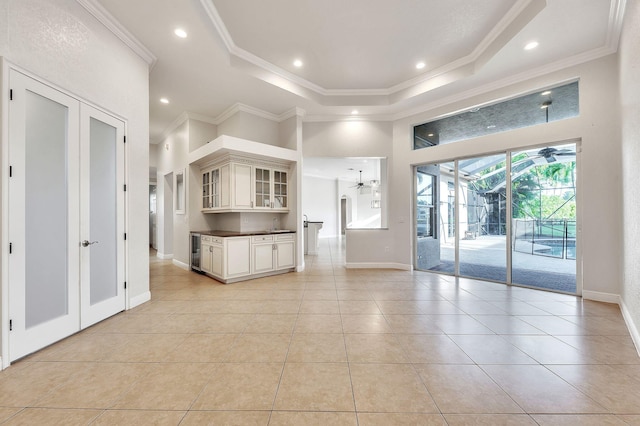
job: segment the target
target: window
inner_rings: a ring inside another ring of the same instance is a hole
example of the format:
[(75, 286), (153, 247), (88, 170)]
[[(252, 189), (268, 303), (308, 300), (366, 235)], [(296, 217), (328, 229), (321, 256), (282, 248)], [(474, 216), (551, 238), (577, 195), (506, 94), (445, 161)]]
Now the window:
[(445, 144), (506, 131), (575, 117), (579, 115), (579, 91), (578, 82), (574, 82), (550, 89), (541, 90), (534, 93), (487, 106), (473, 108), (465, 112), (422, 124), (414, 127), (414, 149), (421, 149), (441, 144)]
[(184, 170), (180, 170), (175, 173), (175, 214), (185, 214), (186, 210), (185, 208), (186, 200), (185, 194), (186, 190), (185, 181), (185, 174)]
[(436, 176), (419, 171), (417, 175), (417, 207), (416, 216), (418, 237), (434, 237), (436, 218), (434, 201), (435, 199), (435, 190)]

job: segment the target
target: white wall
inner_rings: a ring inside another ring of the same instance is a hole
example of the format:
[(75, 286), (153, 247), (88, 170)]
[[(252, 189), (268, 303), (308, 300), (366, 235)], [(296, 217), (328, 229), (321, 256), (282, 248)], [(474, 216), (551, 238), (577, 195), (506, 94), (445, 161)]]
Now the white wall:
[(638, 166), (640, 162), (640, 81), (638, 77), (640, 73), (640, 2), (636, 0), (628, 0), (619, 52), (622, 147), (622, 183), (624, 198), (624, 202), (622, 206), (623, 224), (622, 242), (623, 246), (623, 282), (621, 294), (623, 309), (626, 314), (627, 321), (635, 340), (636, 346), (640, 351), (640, 261), (640, 220), (638, 214), (640, 210), (640, 192), (637, 187), (638, 175)]
[[(581, 237), (583, 259), (582, 268), (585, 296), (596, 297), (603, 293), (610, 296), (619, 294), (621, 249), (620, 242), (622, 235), (620, 221), (621, 191), (619, 114), (617, 95), (617, 64), (615, 54), (610, 56), (466, 100), (446, 107), (397, 121), (394, 125), (394, 151), (391, 166), (389, 227), (396, 239), (391, 258), (399, 264), (412, 264), (412, 232), (410, 215), (412, 202), (412, 164), (439, 162), (462, 156), (471, 156), (513, 148), (522, 148), (533, 145), (580, 139), (582, 143), (580, 166), (578, 201), (581, 207), (578, 213), (582, 231)], [(532, 91), (580, 77), (580, 117), (570, 119), (416, 151), (410, 149), (413, 125), (422, 123), (447, 112), (460, 110), (489, 101)], [(374, 244), (371, 249), (378, 252)]]
[(148, 112), (148, 64), (108, 30), (74, 0), (1, 0), (0, 5), (0, 54), (10, 62), (47, 81), (125, 119), (127, 124), (127, 151), (126, 156), (128, 175), (127, 251), (128, 289), (129, 300), (138, 303), (147, 299), (149, 287), (148, 248), (149, 241), (148, 224), (149, 117)]
[(339, 206), (336, 179), (324, 179), (315, 177), (303, 176), (303, 186), (302, 198), (303, 214), (307, 214), (309, 221), (323, 221), (323, 226), (319, 232), (319, 238), (336, 237), (340, 234), (338, 226), (339, 222)]
[(389, 157), (393, 154), (392, 145), (392, 132), (393, 128), (391, 122), (349, 121), (340, 121), (338, 122), (309, 122), (303, 124), (303, 157)]
[(277, 146), (281, 146), (281, 140), (279, 123), (244, 111), (239, 111), (218, 125), (218, 134), (232, 136), (249, 140)]

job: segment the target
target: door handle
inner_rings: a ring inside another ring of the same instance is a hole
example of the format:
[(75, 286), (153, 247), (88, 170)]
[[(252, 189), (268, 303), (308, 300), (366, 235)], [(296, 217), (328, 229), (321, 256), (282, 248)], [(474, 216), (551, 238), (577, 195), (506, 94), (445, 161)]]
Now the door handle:
[(87, 240), (85, 240), (81, 243), (83, 247), (87, 247), (91, 245), (99, 243), (97, 242), (99, 241), (94, 241), (90, 242)]

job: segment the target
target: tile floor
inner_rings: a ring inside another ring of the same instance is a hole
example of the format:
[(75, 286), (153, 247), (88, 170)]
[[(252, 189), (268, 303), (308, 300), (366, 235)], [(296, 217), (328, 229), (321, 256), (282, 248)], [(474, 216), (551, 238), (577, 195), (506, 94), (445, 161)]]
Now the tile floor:
[(150, 259), (152, 301), (101, 323), (18, 362), (0, 374), (0, 423), (15, 425), (138, 425), (403, 425), (605, 425), (640, 424), (640, 361), (617, 306), (586, 301), (575, 297), (425, 273), (389, 270), (345, 270), (343, 251), (339, 243), (323, 239), (321, 255), (307, 258), (306, 272), (225, 285), (154, 258)]

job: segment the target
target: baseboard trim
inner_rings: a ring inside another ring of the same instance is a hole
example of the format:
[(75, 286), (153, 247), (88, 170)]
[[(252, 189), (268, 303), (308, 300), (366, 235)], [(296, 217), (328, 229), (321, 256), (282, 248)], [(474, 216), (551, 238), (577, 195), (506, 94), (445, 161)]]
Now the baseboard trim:
[(622, 314), (635, 346), (639, 356), (640, 356), (640, 332), (637, 327), (632, 318), (631, 314), (627, 308), (623, 301), (621, 301), (620, 306)]
[(595, 291), (583, 290), (582, 295), (584, 299), (602, 302), (608, 303), (612, 303), (620, 305), (621, 301), (619, 294), (615, 294), (599, 292)]
[(351, 263), (347, 262), (344, 266), (348, 269), (393, 269), (406, 270), (411, 271), (413, 267), (409, 264), (391, 263)]
[(157, 252), (156, 257), (157, 257), (163, 260), (171, 259), (173, 258), (173, 254), (167, 254), (159, 252)]
[(136, 296), (131, 298), (129, 302), (129, 309), (132, 309), (138, 306), (151, 300), (151, 295), (150, 291), (148, 291)]
[(190, 265), (187, 264), (176, 259), (173, 259), (172, 262), (174, 265), (185, 270), (190, 270)]
[(298, 265), (295, 269), (296, 272), (303, 272), (305, 269), (305, 263), (301, 264), (303, 265)]

